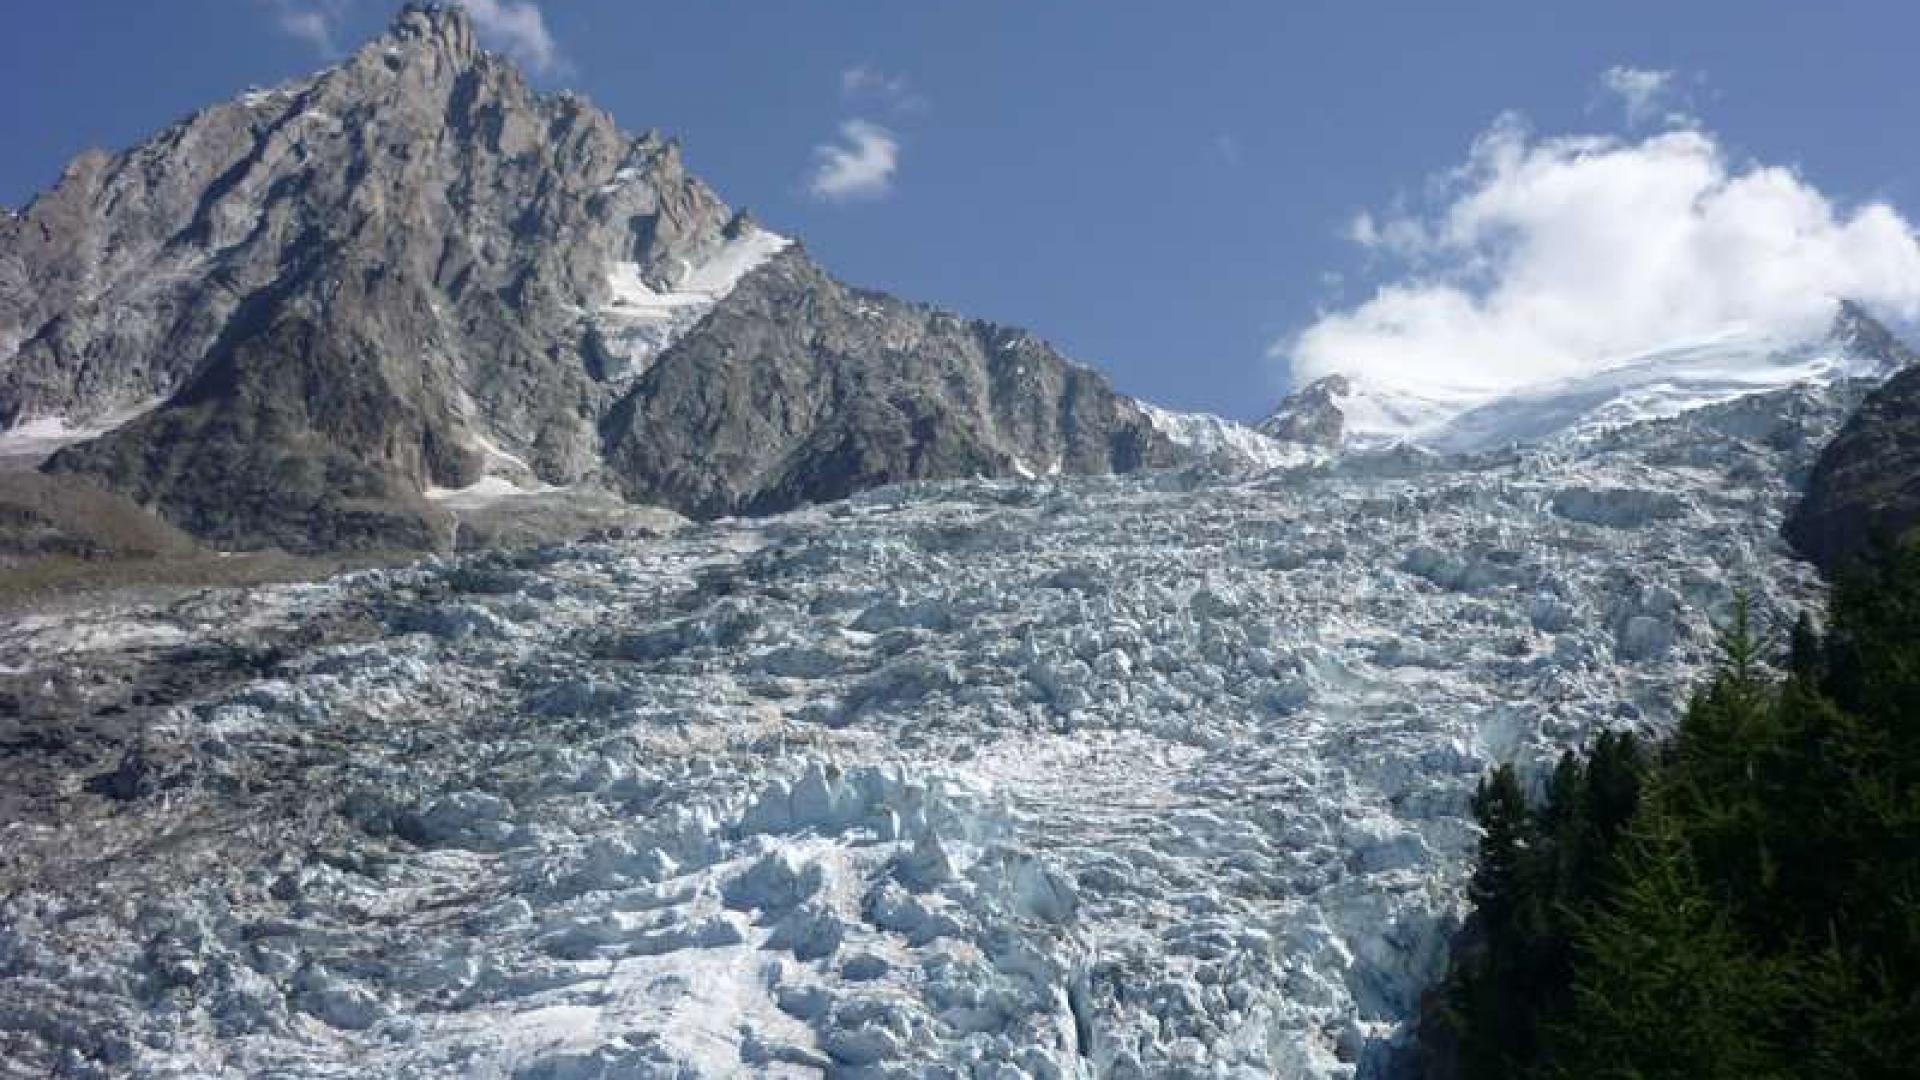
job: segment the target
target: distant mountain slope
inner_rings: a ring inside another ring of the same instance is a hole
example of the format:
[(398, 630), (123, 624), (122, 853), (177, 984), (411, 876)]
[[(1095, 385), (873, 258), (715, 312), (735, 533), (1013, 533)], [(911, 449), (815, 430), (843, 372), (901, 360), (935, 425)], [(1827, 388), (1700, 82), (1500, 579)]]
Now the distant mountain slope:
[(50, 472), (86, 474), (222, 547), (439, 546), (447, 521), (426, 496), (496, 477), (522, 487), (591, 483), (699, 515), (781, 507), (892, 480), (1048, 468), (1098, 473), (1171, 459), (1177, 452), (1132, 402), (1034, 338), (841, 287), (782, 238), (732, 210), (683, 167), (676, 144), (653, 133), (632, 137), (579, 97), (536, 95), (509, 62), (479, 50), (459, 8), (410, 4), (383, 37), (316, 76), (202, 110), (126, 153), (81, 155), (50, 191), (0, 222), (0, 430), (86, 429), (130, 413), (136, 419), (50, 459)]
[(1912, 363), (1916, 356), (1859, 306), (1842, 302), (1826, 332), (1804, 340), (1777, 333), (1738, 329), (1648, 352), (1582, 377), (1528, 387), (1496, 397), (1442, 393), (1342, 376), (1320, 379), (1289, 398), (1260, 427), (1276, 437), (1327, 445), (1372, 446), (1406, 443), (1444, 452), (1472, 451), (1541, 441), (1561, 435), (1591, 433), (1638, 421), (1667, 417), (1757, 393), (1851, 378), (1884, 379)]
[(1821, 454), (1808, 481), (1805, 497), (1786, 522), (1785, 533), (1795, 547), (1830, 573), (1839, 570), (1849, 561), (1868, 552), (1872, 544), (1910, 540), (1920, 522), (1920, 367), (1903, 372), (1871, 395)]
[(772, 512), (886, 483), (950, 477), (1127, 471), (1173, 460), (1175, 449), (1132, 401), (1115, 395), (1096, 372), (1067, 362), (1033, 335), (841, 285), (799, 251), (787, 251), (744, 280), (697, 328), (663, 353), (607, 418), (608, 471), (627, 496), (704, 515)]

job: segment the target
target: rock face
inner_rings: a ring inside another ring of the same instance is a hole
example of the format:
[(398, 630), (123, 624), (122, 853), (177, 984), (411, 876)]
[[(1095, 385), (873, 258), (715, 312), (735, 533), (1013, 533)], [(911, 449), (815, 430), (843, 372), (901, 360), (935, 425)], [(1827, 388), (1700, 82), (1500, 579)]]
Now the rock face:
[(1335, 448), (1341, 444), (1346, 421), (1338, 402), (1352, 392), (1352, 385), (1345, 376), (1333, 375), (1316, 380), (1289, 395), (1257, 428), (1261, 433), (1280, 441), (1324, 448)]
[[(90, 443), (56, 454), (48, 470), (83, 474), (134, 497), (200, 536), (230, 547), (434, 546), (446, 529), (421, 493), (497, 476), (523, 486), (593, 482), (699, 514), (757, 509), (840, 495), (885, 480), (1052, 466), (1075, 472), (1132, 468), (1170, 452), (1130, 402), (1034, 339), (842, 287), (684, 171), (676, 144), (653, 133), (632, 137), (578, 96), (538, 96), (507, 61), (479, 50), (459, 9), (410, 4), (387, 34), (318, 76), (197, 112), (130, 152), (82, 154), (49, 192), (0, 222), (0, 430), (51, 418), (78, 425), (158, 400), (159, 407)], [(754, 327), (753, 319), (778, 317), (795, 325)]]
[(1031, 335), (841, 285), (799, 252), (789, 250), (749, 277), (696, 329), (663, 354), (607, 419), (609, 473), (629, 498), (677, 507), (696, 515), (772, 512), (890, 482), (963, 476), (1126, 471), (1171, 461), (1173, 448), (1133, 403), (1117, 395), (1093, 371), (1067, 362)]
[(1908, 369), (1872, 393), (1816, 461), (1803, 500), (1785, 524), (1786, 535), (1798, 550), (1831, 574), (1878, 542), (1901, 542), (1911, 537), (1920, 519), (1920, 369)]

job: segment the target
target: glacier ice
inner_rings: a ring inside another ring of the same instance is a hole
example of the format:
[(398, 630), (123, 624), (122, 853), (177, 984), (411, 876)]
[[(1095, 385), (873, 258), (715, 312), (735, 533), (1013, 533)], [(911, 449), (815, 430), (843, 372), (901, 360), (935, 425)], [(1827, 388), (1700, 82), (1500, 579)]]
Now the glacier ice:
[[(1713, 653), (1712, 624), (1743, 585), (1767, 619), (1816, 602), (1815, 580), (1775, 538), (1793, 483), (1850, 400), (1840, 388), (1765, 397), (1526, 450), (1450, 458), (1401, 448), (1240, 472), (1220, 464), (1132, 477), (957, 482), (889, 488), (775, 518), (693, 526), (667, 537), (438, 560), (304, 584), (109, 606), (0, 625), (11, 686), (71, 685), (237, 640), (291, 641), (267, 660), (147, 710), (134, 747), (106, 747), (72, 774), (20, 772), (0, 861), (0, 1075), (561, 1076), (1372, 1077), (1397, 1075), (1422, 993), (1442, 970), (1475, 837), (1466, 798), (1490, 762), (1535, 766), (1601, 728), (1663, 726)], [(85, 790), (137, 748), (124, 791)]]
[(1309, 390), (1327, 389), (1342, 418), (1342, 437), (1347, 445), (1378, 448), (1402, 442), (1444, 452), (1468, 452), (1597, 433), (1800, 386), (1858, 379), (1885, 379), (1913, 356), (1858, 307), (1841, 302), (1825, 334), (1736, 325), (1637, 354), (1596, 360), (1592, 370), (1579, 376), (1506, 389), (1431, 386), (1414, 378), (1395, 381), (1351, 376), (1319, 382)]

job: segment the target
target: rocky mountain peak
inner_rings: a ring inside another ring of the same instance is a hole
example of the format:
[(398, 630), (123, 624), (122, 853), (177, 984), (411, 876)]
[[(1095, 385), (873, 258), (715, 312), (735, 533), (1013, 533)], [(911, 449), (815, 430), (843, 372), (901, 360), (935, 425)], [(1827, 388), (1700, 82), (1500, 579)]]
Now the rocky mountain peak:
[(1861, 305), (1853, 300), (1841, 300), (1828, 334), (1829, 340), (1853, 352), (1880, 359), (1889, 373), (1913, 366), (1920, 357)]
[(1819, 457), (1807, 478), (1805, 495), (1785, 524), (1784, 533), (1800, 552), (1830, 574), (1843, 573), (1854, 560), (1873, 555), (1878, 546), (1913, 542), (1920, 520), (1920, 443), (1920, 356), (1856, 304), (1843, 302), (1828, 338), (1878, 366), (1875, 374), (1892, 376), (1866, 399)]
[(1256, 429), (1279, 441), (1323, 448), (1337, 447), (1342, 439), (1346, 419), (1338, 403), (1352, 393), (1352, 384), (1347, 377), (1335, 374), (1318, 379), (1291, 393)]
[(415, 1), (403, 6), (386, 32), (386, 40), (394, 43), (428, 47), (460, 60), (470, 60), (478, 51), (471, 21), (464, 8), (456, 4), (421, 2)]
[(223, 547), (435, 546), (450, 534), (434, 500), (449, 490), (528, 491), (591, 484), (645, 503), (706, 515), (775, 510), (884, 483), (960, 475), (1108, 471), (1159, 462), (1169, 449), (1134, 404), (1039, 341), (836, 283), (792, 243), (731, 208), (684, 166), (677, 141), (650, 132), (634, 137), (580, 96), (537, 94), (509, 59), (479, 50), (468, 15), (455, 5), (410, 3), (387, 31), (333, 69), (204, 109), (124, 153), (85, 155), (16, 219), (0, 219), (0, 426), (99, 435), (58, 452), (44, 468), (87, 476)]

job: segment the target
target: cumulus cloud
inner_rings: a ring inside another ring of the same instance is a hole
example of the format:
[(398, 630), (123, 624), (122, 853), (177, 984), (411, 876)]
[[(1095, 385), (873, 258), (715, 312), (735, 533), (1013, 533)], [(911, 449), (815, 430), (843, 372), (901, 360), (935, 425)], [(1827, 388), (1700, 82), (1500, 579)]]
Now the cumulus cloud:
[(531, 0), (461, 0), (473, 23), (477, 35), (490, 46), (498, 49), (532, 71), (543, 74), (564, 70), (567, 62), (546, 24), (541, 9)]
[(1629, 125), (1638, 127), (1659, 119), (1680, 123), (1692, 119), (1674, 105), (1678, 95), (1676, 76), (1673, 71), (1615, 65), (1603, 72), (1600, 79), (1601, 89), (1621, 105)]
[(842, 97), (851, 102), (864, 102), (875, 103), (897, 113), (918, 113), (926, 110), (928, 102), (904, 75), (888, 72), (867, 64), (862, 64), (843, 69), (840, 80)]
[(1600, 136), (1536, 137), (1519, 119), (1507, 116), (1477, 139), (1464, 166), (1440, 178), (1425, 209), (1354, 218), (1349, 235), (1384, 270), (1385, 284), (1358, 306), (1329, 313), (1273, 351), (1290, 360), (1296, 382), (1340, 371), (1432, 394), (1465, 398), (1604, 369), (1639, 352), (1735, 327), (1792, 333), (1816, 329), (1831, 317), (1837, 299), (1850, 298), (1898, 318), (1920, 316), (1920, 247), (1911, 224), (1884, 202), (1842, 207), (1788, 167), (1732, 162), (1711, 133), (1673, 129), (1637, 139)]
[[(501, 51), (534, 72), (544, 74), (565, 71), (568, 62), (545, 23), (543, 13), (533, 0), (460, 0), (482, 42)], [(268, 0), (277, 26), (283, 32), (311, 46), (321, 57), (332, 58), (342, 54), (342, 26), (356, 0)]]
[(276, 26), (284, 33), (305, 44), (321, 57), (332, 58), (341, 54), (339, 26), (347, 0), (271, 0), (270, 5)]
[(841, 125), (839, 141), (814, 147), (816, 164), (808, 183), (808, 191), (817, 198), (832, 201), (877, 198), (890, 192), (899, 161), (899, 143), (895, 136), (885, 128), (866, 120), (852, 118)]

